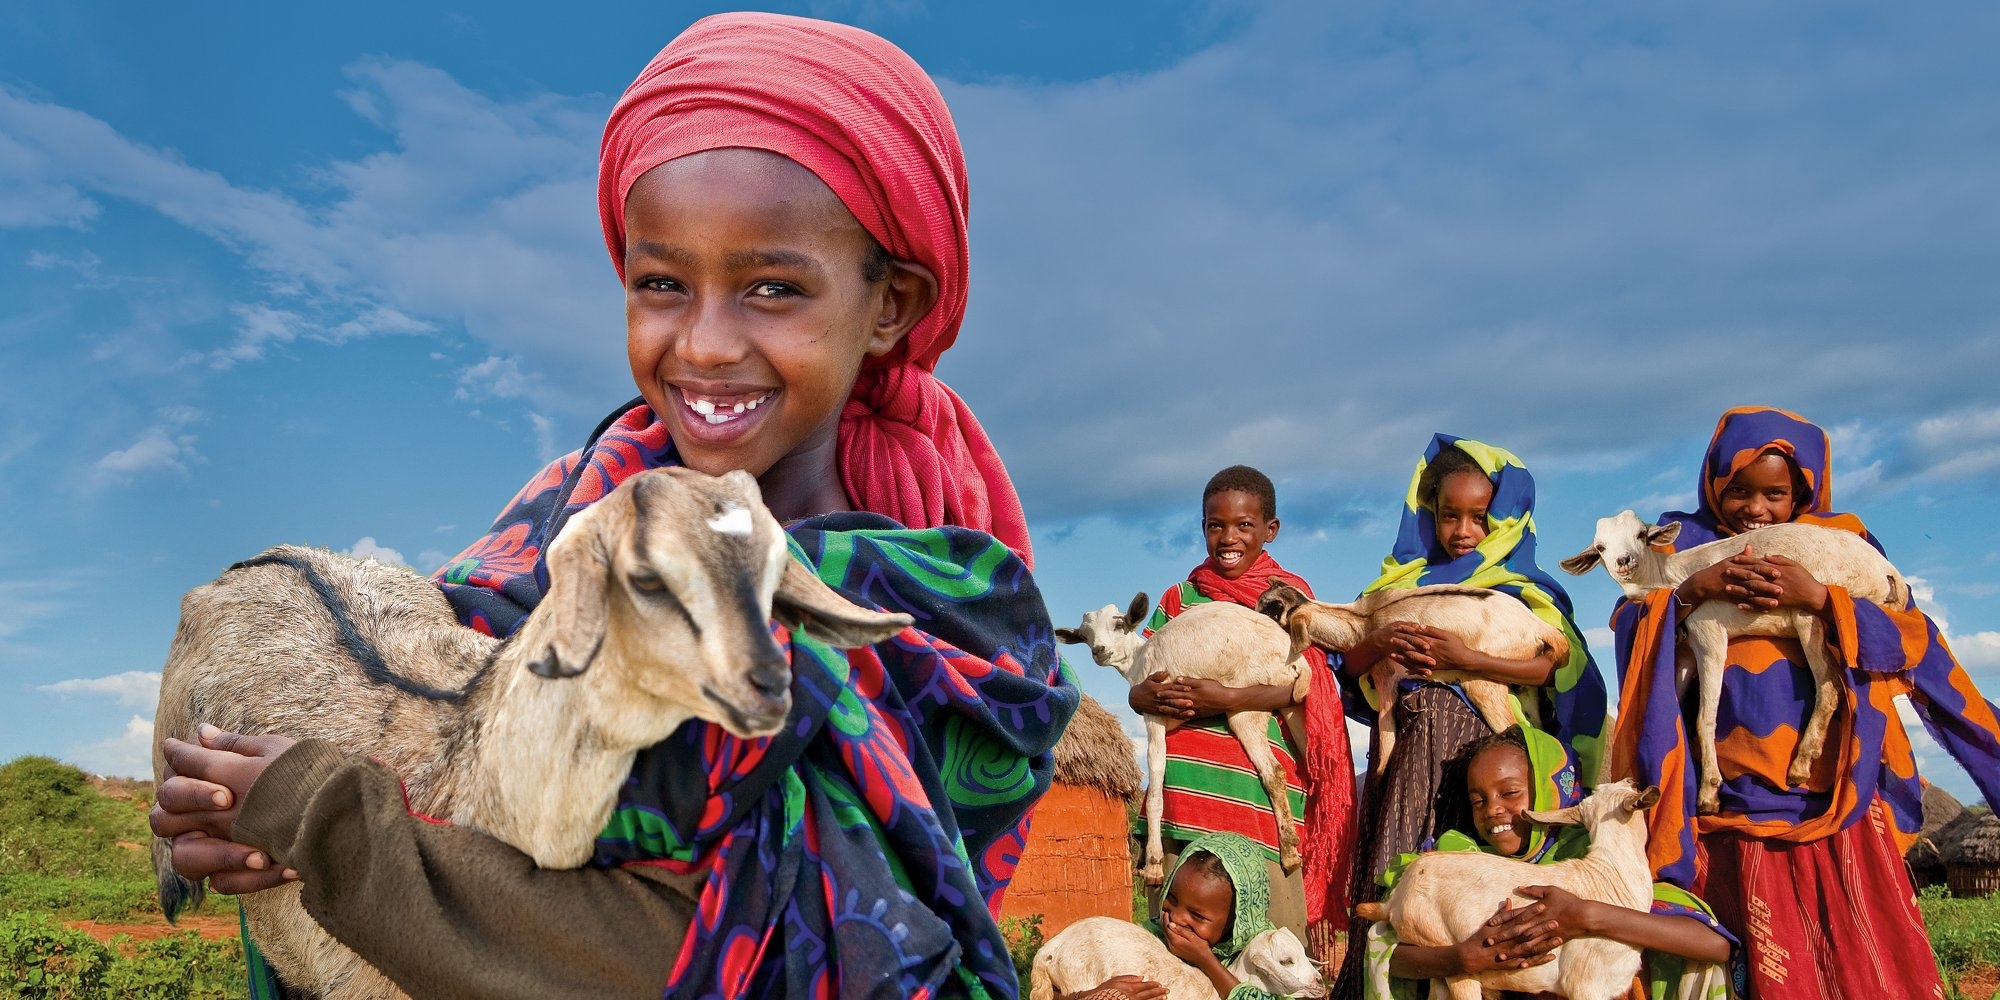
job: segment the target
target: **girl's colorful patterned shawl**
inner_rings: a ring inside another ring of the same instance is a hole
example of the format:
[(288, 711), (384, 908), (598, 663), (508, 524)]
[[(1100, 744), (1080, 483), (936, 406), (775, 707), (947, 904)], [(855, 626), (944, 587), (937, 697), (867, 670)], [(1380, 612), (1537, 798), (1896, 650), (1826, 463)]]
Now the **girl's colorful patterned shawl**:
[[(1721, 925), (1704, 902), (1681, 887), (1655, 882), (1651, 913), (1695, 919), (1730, 940), (1733, 959), (1730, 971), (1670, 955), (1649, 952), (1644, 970), (1649, 997), (1682, 996), (1691, 1000), (1722, 1000), (1729, 995), (1728, 981), (1748, 982), (1738, 938)], [(1584, 797), (1577, 778), (1576, 760), (1556, 738), (1532, 728), (1522, 727), (1530, 762), (1532, 810), (1549, 811), (1574, 805)], [(1387, 966), (1397, 939), (1386, 923), (1372, 926), (1367, 945), (1364, 996), (1370, 1000), (1413, 1000), (1417, 995), (1413, 982), (1390, 979)], [(1537, 823), (1520, 860), (1536, 864), (1551, 864), (1583, 856), (1589, 849), (1589, 836), (1582, 826), (1563, 826), (1551, 837), (1547, 828)], [(1449, 829), (1428, 850), (1497, 852), (1471, 834)], [(1384, 885), (1391, 887), (1418, 852), (1399, 856), (1380, 879)]]
[[(1797, 640), (1748, 637), (1731, 641), (1722, 692), (1716, 743), (1723, 766), (1720, 813), (1697, 817), (1698, 767), (1675, 688), (1675, 629), (1680, 605), (1667, 588), (1619, 605), (1612, 615), (1622, 673), (1621, 700), (1608, 774), (1660, 785), (1664, 799), (1652, 814), (1648, 857), (1661, 879), (1687, 887), (1696, 880), (1696, 834), (1725, 830), (1776, 840), (1807, 842), (1823, 839), (1863, 818), (1877, 797), (1886, 803), (1902, 847), (1908, 848), (1921, 824), (1921, 786), (1912, 752), (1893, 699), (1905, 694), (1932, 737), (1966, 768), (1989, 802), (2000, 804), (2000, 720), (1947, 648), (1935, 624), (1913, 604), (1891, 610), (1829, 586), (1833, 628), (1830, 642), (1844, 683), (1824, 753), (1805, 787), (1786, 787), (1785, 775), (1813, 689)], [(1795, 414), (1750, 406), (1723, 414), (1704, 462), (1696, 512), (1667, 512), (1660, 523), (1680, 522), (1677, 551), (1727, 535), (1715, 513), (1716, 499), (1734, 473), (1769, 449), (1790, 456), (1806, 478), (1811, 498), (1795, 520), (1854, 532), (1881, 548), (1855, 516), (1831, 512), (1829, 449), (1824, 431)]]
[[(904, 529), (876, 514), (813, 517), (789, 527), (794, 554), (854, 600), (913, 614), (918, 625), (874, 647), (844, 652), (792, 633), (794, 724), (780, 736), (748, 742), (697, 721), (641, 755), (599, 842), (595, 865), (653, 864), (711, 874), (666, 993), (673, 996), (919, 997), (937, 995), (1016, 996), (1015, 973), (993, 915), (1026, 842), (1028, 810), (1052, 780), (1052, 748), (1075, 708), (1079, 694), (1063, 677), (1043, 601), (1022, 560), (990, 535), (962, 528)], [(541, 552), (569, 517), (636, 472), (677, 461), (661, 427), (637, 401), (602, 425), (585, 449), (556, 461), (526, 486), (481, 539), (441, 571), (437, 580), (467, 626), (505, 637), (532, 611), (547, 583)]]
[[(1552, 686), (1552, 712), (1546, 713), (1542, 724), (1576, 752), (1586, 781), (1595, 779), (1606, 727), (1607, 697), (1605, 684), (1573, 619), (1573, 606), (1564, 588), (1538, 566), (1535, 559), (1534, 482), (1530, 473), (1511, 452), (1478, 442), (1439, 433), (1433, 437), (1413, 475), (1406, 495), (1398, 537), (1379, 577), (1362, 592), (1436, 584), (1458, 584), (1499, 590), (1520, 600), (1545, 622), (1562, 630), (1570, 640), (1570, 659), (1557, 669)], [(1470, 554), (1447, 561), (1437, 541), (1434, 512), (1421, 506), (1417, 492), (1425, 469), (1444, 448), (1455, 446), (1473, 458), (1494, 484), (1488, 511), (1488, 534)]]

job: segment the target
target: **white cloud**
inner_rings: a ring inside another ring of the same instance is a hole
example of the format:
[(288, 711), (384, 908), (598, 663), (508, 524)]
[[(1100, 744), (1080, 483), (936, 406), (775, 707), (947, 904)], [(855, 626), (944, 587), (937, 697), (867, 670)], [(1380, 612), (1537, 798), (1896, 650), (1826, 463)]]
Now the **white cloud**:
[(2000, 671), (2000, 631), (1981, 631), (1958, 637), (1952, 637), (1947, 640), (1954, 655), (1968, 671), (1987, 670)]
[(364, 536), (345, 551), (356, 558), (370, 559), (401, 566), (408, 566), (409, 564), (398, 550), (379, 544), (373, 536)]
[(183, 432), (184, 428), (203, 419), (203, 414), (194, 408), (183, 406), (169, 406), (160, 410), (155, 423), (143, 430), (131, 445), (105, 454), (93, 464), (91, 481), (94, 486), (121, 485), (152, 474), (168, 472), (185, 476), (190, 466), (207, 461), (196, 449), (197, 436)]
[(105, 776), (152, 778), (152, 751), (154, 724), (149, 720), (136, 715), (129, 719), (121, 733), (104, 739), (71, 747), (66, 755), (71, 762), (86, 771)]
[(103, 696), (115, 698), (118, 704), (130, 707), (151, 707), (157, 703), (161, 676), (159, 672), (128, 671), (117, 674), (93, 678), (74, 678), (36, 687), (38, 691), (65, 696)]

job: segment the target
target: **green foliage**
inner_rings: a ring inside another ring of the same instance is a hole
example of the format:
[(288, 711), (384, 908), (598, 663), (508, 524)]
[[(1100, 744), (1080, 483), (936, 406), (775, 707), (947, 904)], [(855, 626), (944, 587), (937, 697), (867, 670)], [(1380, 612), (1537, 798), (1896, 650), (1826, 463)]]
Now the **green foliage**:
[(1961, 899), (1938, 894), (1927, 889), (1919, 894), (1919, 903), (1939, 966), (1957, 994), (1957, 981), (1962, 973), (1975, 968), (2000, 966), (2000, 897)]
[(1020, 996), (1024, 1000), (1029, 996), (1030, 971), (1035, 957), (1044, 942), (1042, 927), (1042, 915), (1035, 914), (1022, 917), (1002, 918), (1000, 928), (1006, 940), (1009, 954), (1017, 974)]
[(106, 975), (116, 958), (110, 949), (85, 934), (61, 926), (45, 918), (27, 913), (0, 918), (0, 997), (22, 1000), (67, 1000), (107, 996)]
[(105, 946), (82, 932), (66, 928), (43, 915), (19, 913), (0, 918), (0, 1000), (81, 1000), (85, 998), (116, 997), (132, 1000), (233, 1000), (247, 995), (247, 981), (240, 944), (234, 940), (208, 942), (190, 931), (140, 943), (121, 936)]

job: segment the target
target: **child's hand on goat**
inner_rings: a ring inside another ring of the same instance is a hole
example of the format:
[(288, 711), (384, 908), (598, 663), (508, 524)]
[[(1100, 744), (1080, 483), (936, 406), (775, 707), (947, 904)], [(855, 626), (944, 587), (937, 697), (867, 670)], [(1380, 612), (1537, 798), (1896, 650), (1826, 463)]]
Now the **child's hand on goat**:
[(1161, 671), (1153, 674), (1131, 687), (1128, 696), (1128, 704), (1136, 713), (1164, 718), (1185, 720), (1196, 717), (1195, 706), (1183, 682), (1170, 680), (1167, 673)]
[(174, 868), (195, 882), (206, 877), (217, 892), (240, 894), (273, 887), (298, 877), (292, 870), (275, 870), (264, 853), (231, 840), (241, 801), (269, 763), (296, 742), (282, 736), (243, 736), (206, 725), (200, 728), (198, 745), (171, 738), (164, 740), (164, 753), (171, 776), (160, 784), (149, 820), (154, 835), (171, 840)]

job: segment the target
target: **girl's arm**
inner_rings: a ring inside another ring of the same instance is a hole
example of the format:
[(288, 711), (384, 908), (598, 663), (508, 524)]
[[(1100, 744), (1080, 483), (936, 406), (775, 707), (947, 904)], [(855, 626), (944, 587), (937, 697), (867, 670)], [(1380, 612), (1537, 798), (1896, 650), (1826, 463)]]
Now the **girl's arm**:
[(1716, 964), (1729, 962), (1731, 947), (1727, 939), (1699, 921), (1689, 917), (1654, 913), (1581, 898), (1556, 886), (1526, 886), (1514, 891), (1539, 901), (1524, 908), (1532, 918), (1545, 921), (1548, 931), (1565, 940), (1581, 936), (1605, 937), (1640, 948)]
[(1526, 907), (1511, 910), (1504, 900), (1495, 915), (1477, 933), (1454, 945), (1428, 946), (1398, 943), (1390, 956), (1389, 973), (1394, 978), (1422, 980), (1474, 974), (1495, 969), (1522, 969), (1553, 961), (1552, 951), (1562, 941), (1544, 926), (1546, 922), (1528, 914)]
[[(377, 762), (341, 752), (328, 742), (309, 740), (292, 745), (251, 776), (251, 782), (206, 772), (226, 786), (242, 812), (220, 813), (207, 836), (251, 845), (299, 874), (303, 903), (314, 919), (413, 996), (445, 998), (531, 998), (574, 995), (656, 997), (667, 982), (706, 877), (676, 874), (661, 866), (540, 870), (529, 856), (482, 832), (409, 815), (396, 774)], [(205, 773), (182, 753), (179, 779)], [(209, 750), (226, 769), (234, 754)]]
[(1512, 685), (1538, 687), (1552, 683), (1559, 664), (1552, 655), (1545, 653), (1522, 659), (1496, 657), (1474, 649), (1456, 634), (1432, 627), (1410, 623), (1397, 623), (1393, 628), (1419, 642), (1422, 651), (1403, 654), (1406, 665), (1418, 676), (1423, 676), (1430, 670), (1453, 669), (1467, 671), (1488, 679)]

